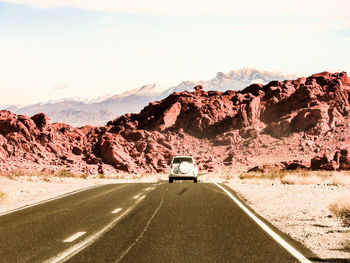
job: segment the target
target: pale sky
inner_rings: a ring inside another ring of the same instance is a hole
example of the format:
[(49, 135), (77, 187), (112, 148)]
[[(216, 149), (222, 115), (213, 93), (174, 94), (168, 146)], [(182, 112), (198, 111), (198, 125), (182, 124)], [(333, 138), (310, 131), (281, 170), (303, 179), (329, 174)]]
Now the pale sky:
[(76, 96), (90, 98), (106, 94), (116, 94), (154, 82), (169, 86), (175, 85), (184, 80), (207, 80), (213, 78), (218, 71), (225, 72), (246, 67), (306, 75), (322, 71), (350, 71), (350, 1), (344, 0), (302, 0), (287, 1), (279, 0), (247, 0), (243, 1), (225, 0), (208, 1), (188, 0), (127, 0), (0, 0), (0, 105), (19, 104), (27, 104)]

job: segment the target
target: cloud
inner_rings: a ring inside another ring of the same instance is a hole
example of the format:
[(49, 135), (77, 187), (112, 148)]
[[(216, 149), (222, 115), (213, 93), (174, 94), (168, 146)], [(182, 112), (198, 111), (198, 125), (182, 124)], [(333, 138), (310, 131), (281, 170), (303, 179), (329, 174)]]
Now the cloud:
[(55, 91), (63, 90), (67, 89), (69, 85), (67, 84), (58, 84), (60, 85), (55, 85), (50, 88), (53, 90), (57, 90)]
[(316, 23), (308, 22), (292, 22), (270, 23), (265, 23), (253, 23), (239, 24), (231, 25), (230, 28), (234, 30), (238, 30), (252, 32), (257, 32), (255, 31), (264, 32), (268, 31), (271, 32), (277, 32), (289, 34), (292, 32), (313, 31), (314, 30), (343, 30), (350, 29), (350, 23), (330, 22), (321, 23), (323, 22)]
[(128, 1), (122, 0), (32, 0), (0, 0), (2, 2), (30, 5), (41, 8), (52, 8), (66, 6), (77, 8), (106, 12), (129, 14), (153, 14), (158, 15), (181, 16), (208, 14), (215, 14), (222, 15), (226, 14), (257, 15), (266, 16), (280, 14), (294, 14), (341, 20), (350, 20), (350, 1), (346, 0), (335, 0), (331, 1), (327, 0), (295, 0), (286, 5), (286, 1), (274, 0), (247, 0), (243, 1), (227, 0), (179, 0), (175, 1), (171, 0), (130, 0)]

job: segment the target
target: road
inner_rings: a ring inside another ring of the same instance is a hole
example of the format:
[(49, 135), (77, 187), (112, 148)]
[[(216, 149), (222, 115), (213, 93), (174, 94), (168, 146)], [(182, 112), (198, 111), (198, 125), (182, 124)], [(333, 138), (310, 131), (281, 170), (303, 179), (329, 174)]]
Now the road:
[[(109, 184), (86, 190), (8, 214), (0, 216), (0, 262), (140, 262), (283, 262), (301, 262), (274, 239), (236, 204), (225, 191), (215, 184), (184, 182), (169, 184), (165, 182), (158, 183), (128, 184)], [(271, 227), (274, 232), (303, 255), (313, 257), (310, 252), (284, 234)], [(227, 191), (236, 197), (232, 190)]]

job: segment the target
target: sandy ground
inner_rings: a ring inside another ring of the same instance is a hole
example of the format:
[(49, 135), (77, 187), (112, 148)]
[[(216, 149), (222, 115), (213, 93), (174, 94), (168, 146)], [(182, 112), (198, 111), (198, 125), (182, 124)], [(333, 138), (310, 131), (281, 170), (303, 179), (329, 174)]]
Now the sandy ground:
[(309, 185), (291, 185), (266, 183), (258, 184), (246, 184), (242, 182), (236, 182), (227, 184), (238, 193), (240, 197), (246, 201), (253, 209), (283, 232), (287, 233), (296, 240), (302, 243), (320, 257), (324, 259), (350, 259), (350, 248), (345, 249), (350, 243), (350, 228), (342, 226), (341, 222), (332, 216), (327, 207), (331, 203), (345, 196), (349, 196), (350, 190), (350, 186)]

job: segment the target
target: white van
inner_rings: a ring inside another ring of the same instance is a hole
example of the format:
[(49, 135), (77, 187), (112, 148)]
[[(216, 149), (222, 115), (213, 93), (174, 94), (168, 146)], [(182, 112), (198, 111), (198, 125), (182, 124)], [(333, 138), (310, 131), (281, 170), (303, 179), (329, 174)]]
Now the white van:
[(197, 184), (198, 168), (193, 157), (191, 156), (175, 156), (172, 160), (170, 165), (169, 182), (169, 183), (173, 183), (173, 180), (193, 180)]

